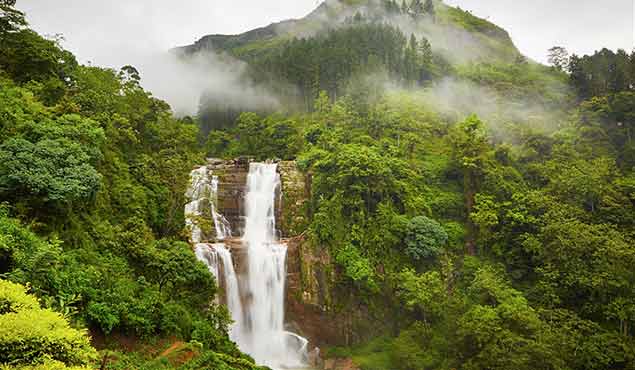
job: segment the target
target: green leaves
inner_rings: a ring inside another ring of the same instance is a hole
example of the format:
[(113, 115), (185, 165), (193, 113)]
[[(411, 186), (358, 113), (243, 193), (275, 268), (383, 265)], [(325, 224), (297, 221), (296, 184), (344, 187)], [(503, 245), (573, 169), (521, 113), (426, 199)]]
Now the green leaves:
[(406, 232), (405, 243), (405, 252), (415, 261), (430, 259), (437, 257), (443, 250), (448, 240), (448, 236), (442, 226), (437, 222), (424, 216), (417, 216), (409, 221)]
[(68, 322), (59, 314), (47, 309), (41, 309), (35, 298), (26, 294), (26, 290), (23, 286), (0, 279), (0, 364), (21, 365), (35, 365), (46, 360), (57, 360), (69, 365), (86, 365), (96, 359), (97, 355), (96, 351), (91, 347), (89, 339), (85, 332), (71, 328)]
[(96, 122), (75, 114), (56, 116), (38, 103), (25, 90), (0, 82), (0, 103), (5, 105), (0, 111), (5, 120), (0, 132), (3, 139), (0, 145), (0, 196), (18, 202), (31, 201), (31, 206), (44, 204), (64, 207), (92, 199), (99, 188), (101, 181), (101, 176), (95, 168), (96, 162), (102, 158), (101, 147), (105, 140), (104, 132)]
[(514, 369), (534, 369), (537, 364), (546, 369), (557, 369), (564, 365), (555, 355), (556, 349), (543, 342), (543, 332), (546, 328), (546, 324), (542, 323), (536, 311), (531, 307), (522, 293), (510, 287), (497, 270), (489, 267), (483, 267), (476, 271), (474, 280), (468, 291), (474, 305), (459, 319), (457, 333), (459, 341), (463, 347), (462, 360), (466, 369), (508, 369), (511, 363)]
[(359, 286), (368, 288), (372, 291), (377, 290), (378, 286), (374, 278), (375, 275), (374, 270), (368, 258), (363, 257), (355, 246), (349, 244), (343, 248), (339, 249), (335, 258), (338, 264), (343, 267), (345, 276), (350, 279)]
[(0, 193), (13, 196), (23, 195), (41, 198), (45, 202), (62, 203), (62, 204), (89, 199), (95, 194), (100, 184), (101, 177), (94, 167), (90, 165), (91, 158), (80, 146), (67, 140), (43, 140), (35, 144), (22, 139), (9, 139), (0, 145)]
[(448, 303), (448, 299), (446, 287), (439, 272), (435, 271), (429, 271), (418, 276), (413, 269), (406, 269), (398, 275), (399, 287), (399, 295), (404, 302), (406, 307), (411, 310), (416, 310), (424, 314), (424, 321), (432, 321), (440, 319), (443, 315)]
[(27, 23), (24, 17), (24, 13), (21, 12), (14, 8), (16, 1), (14, 0), (0, 0), (0, 37), (4, 38), (6, 33), (13, 32), (27, 25)]

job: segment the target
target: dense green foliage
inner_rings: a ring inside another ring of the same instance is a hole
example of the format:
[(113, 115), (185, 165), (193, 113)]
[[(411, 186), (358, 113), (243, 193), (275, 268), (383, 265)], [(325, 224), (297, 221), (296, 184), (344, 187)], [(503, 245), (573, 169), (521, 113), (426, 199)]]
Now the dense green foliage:
[(443, 250), (444, 245), (447, 241), (448, 237), (446, 232), (439, 223), (424, 216), (418, 216), (409, 221), (407, 227), (405, 241), (406, 248), (405, 253), (414, 260), (427, 259), (437, 257)]
[(49, 360), (53, 360), (72, 365), (86, 365), (96, 358), (96, 351), (90, 346), (89, 339), (84, 332), (71, 328), (69, 324), (60, 314), (48, 309), (42, 309), (35, 297), (26, 294), (26, 290), (23, 286), (6, 281), (0, 279), (0, 364), (41, 364)]
[(311, 38), (296, 39), (284, 44), (277, 50), (273, 50), (264, 58), (259, 58), (255, 63), (255, 68), (264, 73), (272, 74), (300, 88), (300, 94), (307, 107), (311, 107), (313, 101), (320, 91), (327, 91), (330, 96), (336, 97), (343, 94), (352, 77), (374, 72), (386, 71), (392, 76), (403, 81), (421, 83), (431, 79), (434, 74), (438, 75), (443, 67), (443, 61), (434, 61), (430, 42), (425, 38), (418, 40), (413, 36), (409, 39), (397, 28), (390, 25), (366, 22), (359, 16), (349, 21), (349, 25)]
[[(76, 326), (88, 328), (94, 338), (115, 335), (142, 342), (152, 337), (168, 336), (199, 342), (200, 361), (226, 363), (226, 369), (248, 369), (255, 365), (228, 340), (227, 329), (230, 319), (225, 309), (211, 304), (216, 292), (215, 282), (206, 267), (197, 261), (183, 235), (185, 192), (190, 168), (202, 158), (197, 142), (198, 128), (190, 118), (175, 119), (167, 104), (153, 97), (141, 88), (139, 73), (129, 65), (119, 71), (78, 65), (72, 54), (27, 28), (23, 14), (13, 8), (14, 2), (0, 1), (0, 178), (0, 282), (5, 302), (0, 303), (0, 365), (55, 369), (75, 365), (93, 365), (98, 357), (83, 332), (70, 328), (67, 319)], [(24, 296), (24, 289), (8, 281), (27, 285), (47, 308), (41, 310), (35, 298)], [(106, 345), (118, 350), (118, 343), (106, 340)], [(145, 358), (133, 366), (142, 366), (153, 358)]]
[[(246, 78), (283, 103), (285, 111), (299, 112), (315, 110), (314, 101), (325, 90), (333, 101), (344, 95), (354, 96), (361, 105), (366, 103), (360, 100), (371, 100), (388, 86), (397, 85), (410, 88), (421, 87), (459, 73), (456, 62), (487, 61), (495, 64), (502, 61), (506, 67), (510, 62), (527, 63), (513, 44), (507, 32), (487, 21), (461, 10), (433, 0), (408, 0), (399, 5), (394, 1), (382, 0), (340, 1), (324, 3), (306, 18), (278, 27), (274, 25), (233, 36), (214, 35), (206, 36), (194, 45), (182, 49), (185, 56), (220, 52), (248, 63)], [(199, 115), (203, 135), (207, 136), (210, 130), (231, 127), (236, 119), (250, 105), (227, 101), (217, 94), (202, 95)], [(259, 113), (268, 114), (277, 108), (259, 106)], [(540, 78), (547, 74), (537, 73)]]
[(580, 98), (587, 99), (596, 96), (601, 96), (609, 94), (615, 94), (626, 91), (633, 91), (635, 84), (635, 53), (627, 54), (623, 49), (616, 52), (606, 49), (602, 49), (594, 54), (580, 57), (574, 54), (569, 59), (562, 63), (564, 68), (569, 71), (572, 84), (577, 91)]

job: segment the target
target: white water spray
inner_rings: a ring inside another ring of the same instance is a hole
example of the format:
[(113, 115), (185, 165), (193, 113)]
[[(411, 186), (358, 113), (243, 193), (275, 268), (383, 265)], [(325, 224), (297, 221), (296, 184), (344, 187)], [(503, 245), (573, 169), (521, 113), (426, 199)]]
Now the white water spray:
[(204, 166), (191, 171), (191, 183), (185, 195), (191, 200), (185, 207), (186, 224), (191, 230), (191, 241), (197, 244), (202, 242), (205, 236), (197, 218), (206, 215), (211, 215), (214, 223), (214, 229), (217, 240), (224, 240), (232, 237), (232, 233), (230, 225), (223, 215), (217, 212), (217, 197), (219, 180), (218, 176), (214, 176), (210, 179), (208, 168)]
[[(206, 263), (210, 271), (224, 288), (226, 302), (234, 321), (229, 337), (236, 342), (241, 350), (250, 354), (258, 364), (268, 366), (275, 369), (306, 367), (308, 340), (296, 334), (284, 330), (284, 324), (287, 246), (279, 242), (276, 230), (275, 207), (280, 189), (280, 179), (276, 164), (251, 163), (247, 180), (247, 191), (245, 199), (245, 227), (242, 243), (246, 246), (247, 256), (247, 273), (241, 286), (234, 268), (231, 253), (223, 243), (209, 244), (200, 244), (201, 230), (191, 221), (187, 224), (192, 226), (192, 239), (196, 244), (195, 251), (198, 259)], [(194, 201), (186, 206), (186, 214), (200, 215), (198, 200), (205, 191), (205, 186), (209, 186), (208, 199), (216, 231), (216, 237), (219, 241), (231, 238), (231, 232), (228, 221), (216, 210), (216, 195), (218, 191), (218, 177), (214, 176), (210, 179), (207, 170), (198, 169), (192, 172), (192, 186), (187, 195)]]
[(191, 229), (191, 241), (194, 243), (200, 243), (202, 240), (202, 230), (196, 221), (195, 218), (202, 215), (203, 211), (202, 208), (203, 202), (207, 200), (211, 191), (211, 187), (208, 180), (208, 172), (206, 167), (201, 167), (191, 172), (191, 183), (185, 195), (192, 201), (186, 205), (185, 208), (186, 225)]
[(284, 330), (284, 300), (286, 277), (286, 260), (287, 246), (278, 242), (275, 220), (275, 205), (280, 186), (280, 177), (275, 164), (251, 163), (247, 183), (247, 192), (245, 202), (246, 214), (243, 241), (247, 245), (248, 259), (247, 302), (245, 306), (248, 321), (246, 335), (237, 342), (241, 348), (254, 357), (257, 363), (275, 368), (304, 366), (306, 351), (306, 340)]
[(218, 283), (223, 283), (227, 308), (230, 312), (234, 322), (230, 329), (230, 339), (237, 342), (244, 330), (244, 317), (237, 276), (233, 264), (231, 253), (223, 243), (207, 244), (200, 243), (195, 246), (195, 253), (198, 259), (204, 262), (215, 277)]
[(218, 199), (217, 196), (218, 192), (218, 188), (219, 180), (218, 176), (213, 176), (211, 182), (211, 190), (214, 196), (210, 200), (210, 205), (215, 228), (217, 240), (224, 240), (232, 237), (231, 227), (229, 221), (221, 214), (216, 211)]

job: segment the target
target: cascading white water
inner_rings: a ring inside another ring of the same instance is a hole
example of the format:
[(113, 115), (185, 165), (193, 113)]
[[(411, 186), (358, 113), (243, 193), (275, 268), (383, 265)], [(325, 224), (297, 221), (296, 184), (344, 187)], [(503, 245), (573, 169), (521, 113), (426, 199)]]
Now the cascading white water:
[[(215, 277), (217, 282), (223, 281), (227, 308), (230, 312), (234, 322), (230, 329), (230, 339), (237, 342), (244, 330), (244, 317), (237, 276), (233, 264), (231, 253), (223, 243), (207, 244), (200, 243), (195, 246), (195, 253), (198, 259), (204, 262)], [(221, 277), (221, 270), (222, 272), (222, 280)]]
[(207, 265), (208, 269), (212, 274), (217, 282), (220, 282), (220, 262), (218, 257), (218, 253), (208, 244), (203, 243), (199, 243), (195, 245), (195, 254), (198, 260), (203, 262)]
[(185, 206), (186, 225), (191, 228), (191, 241), (195, 243), (200, 243), (202, 240), (202, 230), (195, 220), (195, 218), (202, 215), (202, 206), (204, 201), (209, 200), (209, 195), (211, 192), (211, 185), (209, 182), (208, 172), (206, 167), (201, 167), (191, 172), (191, 182), (186, 194), (186, 196), (192, 201)]
[(276, 235), (275, 218), (276, 193), (280, 186), (280, 180), (276, 164), (251, 163), (247, 181), (247, 191), (245, 201), (245, 226), (243, 241), (246, 245), (248, 254), (247, 299), (244, 308), (247, 320), (244, 336), (239, 337), (237, 342), (240, 348), (253, 356), (257, 363), (275, 368), (304, 366), (306, 352), (306, 340), (284, 330), (284, 299), (286, 275), (286, 260), (287, 246), (279, 243)]
[(217, 240), (224, 240), (232, 237), (232, 233), (230, 225), (223, 215), (217, 212), (216, 207), (219, 181), (218, 176), (214, 176), (210, 179), (208, 168), (204, 166), (191, 171), (191, 183), (185, 195), (192, 201), (185, 206), (186, 225), (191, 228), (191, 239), (193, 243), (201, 243), (204, 237), (202, 228), (198, 224), (196, 218), (205, 214), (211, 214), (214, 224), (214, 229)]
[(299, 335), (284, 330), (284, 301), (286, 278), (286, 262), (287, 246), (279, 242), (276, 232), (275, 207), (280, 184), (280, 178), (275, 164), (251, 163), (247, 180), (247, 191), (245, 199), (245, 226), (242, 242), (247, 248), (247, 268), (245, 280), (241, 286), (235, 271), (230, 251), (223, 243), (207, 244), (201, 243), (204, 234), (193, 218), (202, 215), (202, 203), (208, 201), (216, 232), (216, 240), (222, 241), (232, 237), (229, 223), (216, 209), (218, 186), (218, 177), (214, 176), (210, 179), (207, 167), (202, 167), (192, 172), (192, 183), (186, 195), (193, 201), (186, 206), (187, 223), (192, 229), (192, 241), (196, 243), (195, 250), (197, 258), (206, 264), (218, 283), (224, 287), (226, 303), (234, 321), (230, 331), (230, 338), (237, 343), (240, 349), (250, 354), (258, 364), (265, 365), (275, 369), (304, 367), (306, 363), (308, 341)]

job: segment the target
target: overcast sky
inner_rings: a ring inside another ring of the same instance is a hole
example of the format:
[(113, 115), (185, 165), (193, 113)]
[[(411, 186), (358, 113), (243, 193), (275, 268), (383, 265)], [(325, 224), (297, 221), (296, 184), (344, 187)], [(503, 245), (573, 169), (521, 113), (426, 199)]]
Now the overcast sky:
[[(78, 0), (18, 0), (18, 7), (26, 11), (33, 28), (44, 34), (61, 34), (66, 38), (65, 46), (77, 54), (82, 61), (91, 61), (96, 64), (118, 67), (124, 64), (133, 63), (138, 54), (167, 49), (174, 46), (189, 44), (207, 34), (218, 33), (234, 34), (285, 19), (303, 17), (318, 5), (320, 0), (278, 0), (274, 1), (252, 0)], [(507, 29), (522, 52), (535, 60), (546, 61), (546, 50), (553, 45), (561, 45), (576, 53), (590, 53), (601, 47), (632, 49), (634, 42), (634, 0), (537, 0), (525, 1), (503, 0), (447, 0), (446, 2), (460, 7), (492, 21)]]

